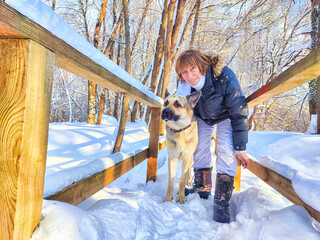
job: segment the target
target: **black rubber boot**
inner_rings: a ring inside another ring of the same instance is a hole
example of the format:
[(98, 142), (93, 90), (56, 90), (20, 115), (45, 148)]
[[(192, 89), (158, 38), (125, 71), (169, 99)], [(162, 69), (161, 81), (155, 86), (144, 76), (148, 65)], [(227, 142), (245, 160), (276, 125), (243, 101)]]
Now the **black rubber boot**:
[(200, 169), (194, 169), (194, 183), (192, 188), (190, 189), (186, 188), (185, 190), (185, 194), (186, 196), (190, 194), (197, 193), (199, 194), (200, 198), (205, 199), (206, 199), (211, 195), (212, 183), (212, 179), (211, 175), (212, 171), (212, 168), (202, 168)]
[(234, 178), (226, 174), (219, 174), (218, 172), (216, 179), (215, 191), (214, 202), (214, 207), (213, 205), (214, 211), (213, 220), (214, 220), (221, 223), (230, 223), (229, 202), (231, 198), (232, 195)]

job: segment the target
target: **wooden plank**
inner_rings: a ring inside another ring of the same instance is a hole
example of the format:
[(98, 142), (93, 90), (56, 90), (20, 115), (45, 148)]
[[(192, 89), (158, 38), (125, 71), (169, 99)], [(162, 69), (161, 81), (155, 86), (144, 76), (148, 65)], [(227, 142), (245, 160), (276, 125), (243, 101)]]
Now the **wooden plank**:
[(305, 203), (297, 194), (294, 190), (292, 186), (291, 180), (288, 179), (280, 175), (274, 171), (265, 167), (262, 165), (250, 159), (250, 164), (248, 168), (251, 172), (261, 179), (289, 200), (294, 204), (303, 206), (309, 213), (313, 218), (320, 222), (320, 213)]
[(166, 146), (166, 141), (162, 141), (164, 142), (159, 142), (159, 150), (161, 150), (165, 148)]
[(157, 170), (158, 150), (159, 145), (160, 127), (160, 119), (161, 109), (159, 108), (153, 108), (152, 111), (150, 127), (149, 149), (148, 157), (147, 180), (147, 182), (151, 180), (154, 181), (156, 180)]
[(0, 50), (1, 54), (0, 63), (0, 177), (0, 204), (1, 208), (0, 215), (0, 234), (3, 239), (29, 239), (34, 229), (39, 222), (41, 217), (42, 204), (48, 133), (51, 95), (54, 60), (54, 54), (47, 49), (30, 40), (6, 40), (0, 39)]
[(162, 103), (155, 100), (144, 93), (134, 86), (133, 86), (98, 64), (63, 41), (39, 25), (35, 23), (12, 8), (0, 0), (0, 26), (7, 26), (3, 28), (0, 27), (0, 38), (7, 38), (20, 36), (23, 38), (30, 38), (54, 52), (56, 57), (56, 61), (55, 64), (64, 69), (107, 88), (122, 94), (124, 94), (131, 98), (153, 107), (161, 107)]
[(107, 169), (93, 175), (87, 178), (75, 183), (72, 185), (64, 189), (53, 195), (47, 197), (44, 199), (51, 200), (55, 200), (77, 205), (91, 196), (118, 178), (122, 175), (130, 170), (146, 159), (148, 156), (148, 149), (147, 149), (133, 156), (122, 161)]
[(248, 107), (252, 107), (275, 96), (279, 95), (300, 85), (313, 79), (317, 78), (320, 74), (320, 48), (314, 51), (313, 51), (307, 56), (295, 64), (265, 85), (252, 94), (247, 98)]

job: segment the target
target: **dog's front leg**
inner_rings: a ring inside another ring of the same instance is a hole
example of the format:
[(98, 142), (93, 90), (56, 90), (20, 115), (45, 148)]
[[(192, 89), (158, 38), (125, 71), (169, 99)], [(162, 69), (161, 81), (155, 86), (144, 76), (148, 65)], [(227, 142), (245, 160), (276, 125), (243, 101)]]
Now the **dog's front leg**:
[(181, 203), (185, 203), (186, 201), (185, 192), (185, 188), (186, 180), (188, 176), (188, 172), (190, 168), (192, 161), (190, 160), (182, 160), (181, 163), (181, 174), (179, 186), (179, 191), (177, 199), (177, 202)]
[(192, 176), (190, 175), (192, 175), (191, 168), (191, 167), (188, 169), (186, 181), (186, 185), (191, 187), (192, 186), (193, 186)]
[(167, 193), (164, 202), (171, 201), (172, 201), (174, 186), (174, 182), (176, 173), (177, 159), (175, 158), (169, 158), (168, 161), (168, 184)]

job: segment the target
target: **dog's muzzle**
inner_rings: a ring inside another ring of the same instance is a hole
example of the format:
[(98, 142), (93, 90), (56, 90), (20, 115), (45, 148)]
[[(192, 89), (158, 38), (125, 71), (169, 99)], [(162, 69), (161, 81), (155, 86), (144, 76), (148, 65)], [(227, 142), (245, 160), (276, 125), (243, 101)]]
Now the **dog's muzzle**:
[(161, 118), (163, 119), (161, 120), (168, 121), (175, 121), (179, 120), (180, 117), (177, 115), (175, 115), (171, 108), (164, 108), (162, 112)]

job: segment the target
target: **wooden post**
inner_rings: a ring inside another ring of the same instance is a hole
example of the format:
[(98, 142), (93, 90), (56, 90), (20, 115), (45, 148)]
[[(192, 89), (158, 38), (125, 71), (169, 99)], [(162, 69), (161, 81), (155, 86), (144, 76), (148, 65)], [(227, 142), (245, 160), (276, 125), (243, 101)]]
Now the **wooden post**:
[(54, 60), (54, 54), (47, 49), (31, 40), (23, 39), (0, 39), (0, 153), (0, 234), (2, 239), (13, 239), (18, 240), (29, 239), (41, 218), (42, 203), (47, 149), (49, 117), (52, 83)]
[(161, 109), (159, 108), (152, 108), (152, 112), (151, 119), (150, 128), (149, 149), (148, 157), (147, 178), (147, 182), (151, 180), (154, 181), (156, 180), (157, 168), (158, 148), (159, 144), (160, 126), (160, 117)]

